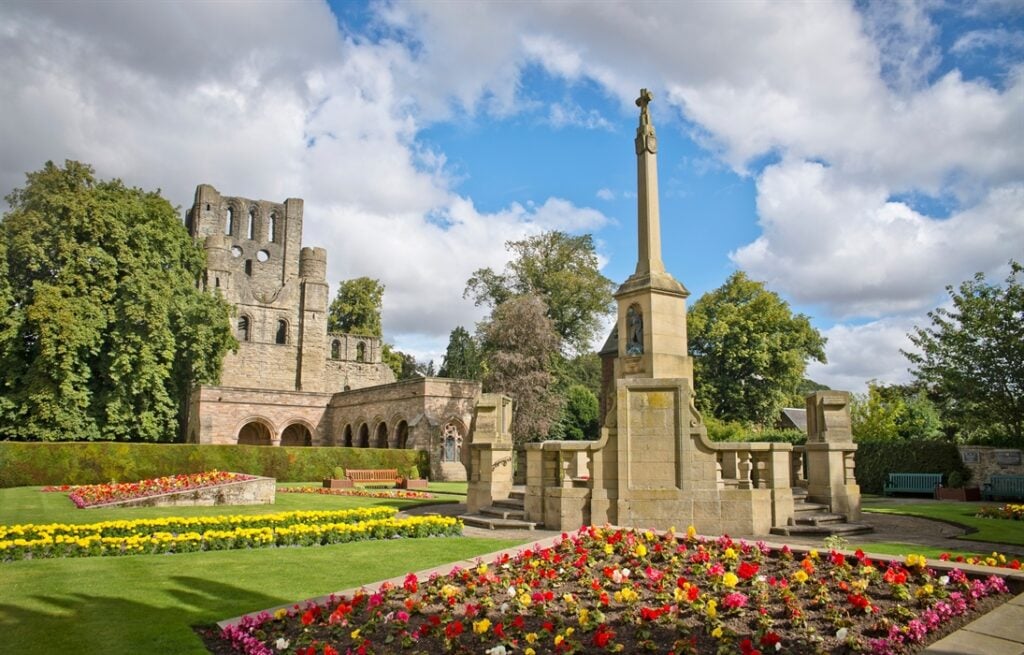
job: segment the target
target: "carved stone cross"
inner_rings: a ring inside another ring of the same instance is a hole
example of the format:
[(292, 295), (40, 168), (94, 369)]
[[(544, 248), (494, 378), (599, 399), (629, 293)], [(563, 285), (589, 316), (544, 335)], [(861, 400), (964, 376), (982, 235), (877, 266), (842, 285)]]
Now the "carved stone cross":
[(634, 103), (641, 108), (641, 118), (640, 116), (641, 123), (645, 124), (649, 122), (648, 105), (653, 99), (653, 95), (647, 88), (642, 88), (639, 96)]

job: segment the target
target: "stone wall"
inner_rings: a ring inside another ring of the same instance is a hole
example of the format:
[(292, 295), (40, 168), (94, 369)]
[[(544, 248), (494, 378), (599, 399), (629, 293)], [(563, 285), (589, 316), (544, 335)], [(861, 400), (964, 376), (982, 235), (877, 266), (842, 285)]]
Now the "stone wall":
[(966, 467), (971, 471), (972, 475), (968, 485), (974, 487), (980, 487), (987, 482), (992, 475), (1024, 475), (1024, 453), (1018, 449), (999, 448), (976, 446), (959, 446), (960, 455)]
[(201, 385), (193, 391), (187, 434), (189, 443), (220, 444), (237, 444), (242, 430), (246, 425), (254, 424), (265, 430), (266, 441), (255, 445), (281, 445), (282, 436), (291, 425), (303, 426), (310, 431), (311, 445), (321, 445), (328, 441), (329, 434), (323, 419), (332, 395), (325, 393), (263, 390)]

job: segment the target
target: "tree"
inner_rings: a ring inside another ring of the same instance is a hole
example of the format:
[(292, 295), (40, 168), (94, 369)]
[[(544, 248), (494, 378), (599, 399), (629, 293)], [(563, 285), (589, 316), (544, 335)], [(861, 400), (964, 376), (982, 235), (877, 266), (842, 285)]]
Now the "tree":
[(823, 390), (830, 390), (829, 386), (819, 383), (807, 378), (803, 378), (794, 393), (787, 401), (787, 407), (802, 408), (806, 406), (806, 397), (816, 391)]
[(935, 439), (943, 437), (941, 420), (935, 407), (922, 391), (903, 385), (882, 386), (871, 380), (867, 394), (855, 394), (851, 406), (852, 433), (857, 441)]
[(482, 363), (480, 349), (476, 341), (464, 327), (458, 326), (451, 332), (445, 356), (439, 373), (439, 377), (478, 380), (482, 377)]
[(802, 382), (808, 357), (825, 363), (824, 339), (804, 315), (792, 313), (787, 303), (776, 294), (767, 290), (763, 283), (749, 279), (743, 272), (737, 271), (721, 287), (702, 296), (695, 304), (689, 316), (689, 349), (695, 360), (695, 377), (698, 404), (717, 418), (723, 420), (751, 421), (766, 425), (774, 422), (780, 410)]
[(505, 393), (514, 399), (513, 417), (511, 429), (514, 443), (519, 444), (545, 438), (560, 415), (561, 399), (551, 388), (553, 380), (550, 370), (551, 359), (559, 352), (560, 340), (542, 299), (534, 295), (523, 295), (511, 299), (495, 307), (489, 320), (478, 326), (488, 367), (483, 380), (484, 391)]
[(237, 345), (230, 329), (230, 306), (219, 296), (204, 294), (195, 285), (204, 266), (203, 253), (188, 234), (173, 207), (157, 193), (124, 186), (119, 180), (99, 181), (90, 166), (69, 160), (62, 169), (48, 161), (42, 170), (27, 175), (26, 185), (7, 196), (10, 208), (0, 224), (0, 252), (6, 274), (0, 289), (4, 318), (0, 325), (0, 392), (0, 437), (52, 440), (92, 439), (162, 441), (175, 439), (192, 385), (217, 381), (224, 353)]
[(599, 402), (597, 396), (586, 386), (575, 384), (569, 387), (563, 395), (564, 402), (560, 419), (551, 432), (550, 438), (568, 440), (596, 440), (599, 436)]
[(591, 235), (572, 236), (559, 231), (550, 231), (518, 241), (510, 241), (505, 244), (513, 257), (501, 274), (487, 268), (477, 270), (468, 281), (464, 296), (473, 298), (476, 304), (497, 307), (523, 294), (537, 295), (545, 302), (547, 313), (564, 344), (579, 352), (586, 350), (602, 325), (601, 319), (611, 312), (614, 283), (599, 272), (598, 260)]
[(956, 291), (951, 285), (946, 288), (952, 302), (951, 309), (940, 307), (929, 313), (931, 326), (917, 327), (908, 336), (919, 352), (903, 352), (914, 366), (911, 371), (936, 399), (944, 418), (954, 426), (962, 440), (1020, 446), (1024, 438), (1024, 292), (1021, 264), (1011, 260), (1009, 274), (1003, 287), (987, 283), (982, 272), (961, 284)]
[(381, 315), (384, 286), (379, 280), (367, 277), (360, 277), (349, 280), (341, 281), (328, 311), (328, 331), (367, 336), (382, 337)]

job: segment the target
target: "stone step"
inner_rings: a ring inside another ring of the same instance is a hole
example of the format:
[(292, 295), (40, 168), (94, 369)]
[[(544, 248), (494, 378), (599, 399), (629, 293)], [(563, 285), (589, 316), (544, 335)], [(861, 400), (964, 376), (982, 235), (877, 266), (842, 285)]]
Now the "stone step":
[(829, 505), (824, 504), (807, 502), (794, 502), (794, 511), (798, 513), (806, 513), (827, 512), (831, 509)]
[(536, 523), (521, 520), (500, 518), (477, 514), (473, 515), (463, 515), (459, 517), (465, 525), (494, 530), (501, 529), (515, 529), (532, 531), (536, 528)]
[(804, 487), (792, 487), (791, 492), (795, 500), (800, 500), (804, 498), (808, 495), (808, 490)]
[(504, 507), (498, 507), (493, 505), (479, 509), (480, 514), (488, 516), (494, 516), (503, 519), (508, 519), (525, 520), (526, 516), (524, 509), (512, 509)]
[(525, 506), (525, 501), (523, 499), (509, 498), (505, 499), (493, 500), (492, 507), (516, 510), (523, 510)]
[(817, 525), (841, 523), (846, 522), (847, 518), (844, 514), (832, 513), (817, 513), (809, 515), (795, 516), (793, 520), (793, 524), (800, 525)]
[(778, 526), (771, 528), (770, 532), (777, 535), (790, 536), (819, 536), (867, 534), (873, 531), (873, 526), (859, 523), (830, 523), (819, 525), (798, 525)]
[(525, 490), (519, 489), (514, 489), (510, 492), (509, 497), (511, 499), (525, 502)]

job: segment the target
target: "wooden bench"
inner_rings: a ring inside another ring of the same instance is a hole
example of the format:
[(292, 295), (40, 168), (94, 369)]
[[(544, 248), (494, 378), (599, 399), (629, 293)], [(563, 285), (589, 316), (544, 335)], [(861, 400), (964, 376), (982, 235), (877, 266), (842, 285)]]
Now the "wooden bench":
[(943, 473), (889, 473), (884, 486), (884, 495), (888, 496), (897, 493), (909, 493), (934, 494), (935, 488), (942, 484)]
[(987, 483), (983, 487), (983, 497), (987, 500), (993, 500), (997, 498), (1003, 498), (1024, 499), (1024, 475), (992, 475)]
[(397, 469), (346, 469), (345, 474), (346, 478), (356, 484), (363, 484), (369, 486), (394, 486), (399, 475)]

